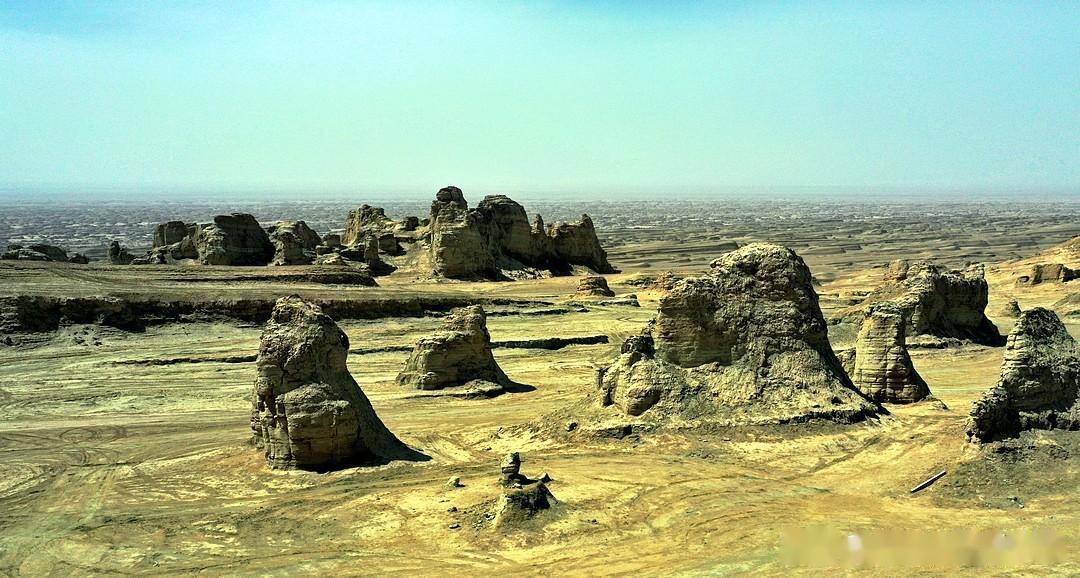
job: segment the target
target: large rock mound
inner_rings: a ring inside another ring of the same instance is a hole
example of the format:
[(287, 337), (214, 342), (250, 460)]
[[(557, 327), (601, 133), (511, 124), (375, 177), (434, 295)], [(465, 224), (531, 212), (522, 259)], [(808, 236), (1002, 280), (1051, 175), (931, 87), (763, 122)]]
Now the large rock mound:
[(445, 320), (445, 326), (431, 336), (418, 341), (403, 370), (397, 377), (397, 383), (423, 390), (432, 390), (462, 386), (491, 388), (491, 383), (498, 387), (491, 393), (495, 393), (511, 383), (493, 357), (490, 336), (487, 329), (485, 312), (480, 305), (454, 309)]
[(900, 307), (907, 326), (905, 334), (909, 337), (920, 335), (969, 340), (983, 345), (1001, 345), (1003, 340), (997, 328), (984, 314), (988, 300), (988, 287), (982, 267), (971, 267), (963, 271), (955, 271), (927, 262), (899, 262), (893, 264), (886, 273), (886, 284), (871, 293), (861, 304), (840, 312), (834, 321), (855, 323), (861, 325), (870, 307), (881, 301), (891, 301)]
[(1029, 429), (1080, 429), (1080, 353), (1074, 340), (1056, 314), (1044, 308), (1033, 308), (1022, 312), (1007, 340), (999, 382), (973, 405), (968, 431), (969, 437), (974, 441), (988, 441), (1015, 436), (1021, 431)]
[(906, 325), (901, 308), (892, 302), (881, 302), (870, 308), (859, 333), (853, 355), (850, 359), (849, 374), (854, 385), (868, 397), (878, 402), (899, 403), (909, 403), (919, 401), (930, 395), (929, 387), (914, 367), (906, 347)]
[(348, 336), (319, 307), (296, 296), (279, 299), (263, 332), (256, 365), (258, 374), (254, 386), (251, 425), (256, 445), (264, 450), (268, 464), (273, 468), (286, 469), (294, 468), (320, 470), (362, 463), (413, 458), (419, 456), (393, 435), (377, 417), (370, 403), (349, 372), (346, 363), (349, 346)]
[(614, 297), (615, 293), (610, 288), (606, 279), (601, 276), (584, 276), (579, 281), (575, 295), (579, 297)]
[(658, 315), (644, 335), (628, 339), (619, 358), (612, 365), (600, 371), (598, 379), (600, 405), (616, 415), (639, 416), (639, 421), (689, 426), (704, 421), (726, 425), (784, 423), (822, 418), (842, 422), (854, 422), (884, 411), (854, 388), (832, 349), (808, 267), (794, 252), (776, 244), (753, 243), (713, 261), (709, 275), (682, 280), (661, 300)]
[(273, 259), (275, 249), (266, 232), (251, 214), (234, 213), (230, 215), (221, 215), (214, 217), (213, 222), (202, 226), (198, 229), (195, 241), (199, 260), (206, 265), (266, 265)]

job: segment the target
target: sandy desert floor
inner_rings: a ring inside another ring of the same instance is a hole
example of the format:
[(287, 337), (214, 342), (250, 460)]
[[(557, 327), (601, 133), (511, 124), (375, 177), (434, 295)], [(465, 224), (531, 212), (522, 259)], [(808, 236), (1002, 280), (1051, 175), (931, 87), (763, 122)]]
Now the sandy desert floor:
[[(730, 574), (817, 575), (822, 567), (789, 565), (794, 533), (820, 527), (826, 537), (898, 535), (932, 537), (941, 531), (1053, 531), (1057, 561), (982, 567), (974, 554), (934, 565), (832, 566), (828, 569), (868, 575), (1025, 573), (1080, 575), (1080, 432), (1035, 432), (1016, 452), (982, 453), (964, 440), (964, 421), (973, 400), (997, 380), (1003, 350), (984, 346), (912, 350), (915, 364), (941, 402), (888, 407), (893, 415), (855, 426), (797, 426), (741, 429), (726, 435), (655, 434), (604, 440), (581, 435), (544, 436), (552, 412), (579, 400), (594, 387), (595, 373), (652, 316), (659, 294), (625, 284), (640, 275), (668, 269), (701, 270), (717, 254), (705, 237), (680, 243), (640, 235), (616, 244), (611, 260), (625, 272), (609, 277), (617, 294), (637, 293), (642, 305), (561, 306), (577, 278), (499, 283), (420, 283), (408, 278), (380, 278), (380, 288), (344, 288), (262, 280), (236, 281), (237, 272), (30, 266), (0, 268), (4, 295), (20, 293), (266, 297), (293, 292), (322, 297), (362, 299), (407, 293), (507, 299), (488, 320), (493, 340), (608, 335), (608, 344), (572, 345), (559, 350), (495, 349), (496, 358), (510, 377), (536, 390), (488, 399), (421, 398), (393, 383), (414, 341), (442, 323), (434, 316), (341, 321), (351, 341), (350, 369), (391, 431), (432, 459), (331, 472), (270, 471), (260, 452), (248, 445), (251, 386), (260, 327), (226, 319), (156, 325), (139, 334), (95, 326), (71, 326), (37, 340), (0, 348), (0, 573), (7, 575), (187, 573), (418, 575), (726, 575)], [(990, 263), (991, 302), (987, 312), (1005, 334), (1012, 322), (999, 312), (1010, 297), (1025, 307), (1053, 304), (1080, 289), (1076, 283), (1020, 287), (1013, 281), (1025, 258), (1080, 232), (1059, 222), (1006, 237), (990, 229), (958, 239), (916, 240), (917, 231), (875, 246), (865, 237), (854, 252), (843, 235), (820, 234), (813, 247), (796, 247), (816, 273), (826, 317), (875, 284), (882, 265), (892, 258), (935, 256), (954, 264), (969, 258)], [(525, 474), (549, 473), (559, 506), (532, 525), (497, 531), (484, 523), (482, 509), (499, 495), (497, 463), (511, 450), (522, 452)], [(912, 496), (910, 488), (941, 469), (950, 472), (932, 487)], [(1072, 335), (1080, 337), (1080, 318), (1065, 317)], [(451, 489), (444, 483), (459, 475), (465, 487)]]

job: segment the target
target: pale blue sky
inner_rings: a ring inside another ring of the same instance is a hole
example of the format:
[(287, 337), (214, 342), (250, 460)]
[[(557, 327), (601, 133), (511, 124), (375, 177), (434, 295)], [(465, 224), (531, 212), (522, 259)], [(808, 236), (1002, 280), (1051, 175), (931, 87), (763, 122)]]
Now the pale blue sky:
[(1080, 2), (401, 2), (77, 2), (0, 0), (0, 189), (10, 195), (29, 190), (116, 191), (414, 191), (425, 196), (448, 182), (476, 191), (608, 193), (661, 191), (696, 194), (745, 188), (1051, 189), (1077, 194), (1080, 185)]

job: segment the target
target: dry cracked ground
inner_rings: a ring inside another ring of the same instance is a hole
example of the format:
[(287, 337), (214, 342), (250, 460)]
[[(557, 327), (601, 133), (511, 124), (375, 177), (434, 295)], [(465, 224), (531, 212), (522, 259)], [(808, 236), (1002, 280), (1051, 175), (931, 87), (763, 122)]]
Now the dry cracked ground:
[[(820, 526), (826, 534), (930, 536), (941, 530), (1050, 531), (1058, 559), (987, 567), (974, 558), (905, 569), (904, 573), (1077, 575), (1080, 571), (1080, 444), (1077, 432), (1038, 432), (1022, 455), (983, 455), (965, 440), (964, 421), (974, 399), (997, 380), (1003, 349), (977, 346), (912, 350), (914, 363), (941, 402), (890, 407), (891, 417), (847, 427), (801, 426), (743, 429), (705, 435), (633, 435), (620, 439), (541, 435), (546, 415), (580, 399), (595, 386), (595, 370), (614, 356), (623, 337), (636, 333), (652, 315), (659, 294), (626, 284), (643, 273), (673, 268), (700, 270), (718, 251), (716, 239), (666, 230), (651, 237), (639, 231), (615, 243), (611, 261), (625, 271), (609, 278), (617, 294), (637, 293), (642, 305), (563, 305), (577, 283), (576, 277), (504, 283), (437, 283), (390, 276), (377, 288), (340, 288), (269, 279), (237, 279), (248, 272), (28, 265), (0, 266), (4, 294), (270, 296), (291, 293), (338, 298), (409, 294), (501, 298), (488, 320), (493, 341), (606, 335), (610, 342), (557, 349), (498, 348), (494, 354), (509, 377), (536, 389), (489, 399), (421, 398), (393, 383), (414, 341), (442, 323), (435, 315), (341, 321), (352, 342), (349, 367), (389, 429), (433, 459), (321, 473), (268, 470), (261, 454), (248, 444), (251, 387), (260, 326), (224, 318), (149, 326), (144, 333), (77, 325), (0, 349), (0, 573), (7, 575), (168, 574), (525, 575), (816, 575), (822, 567), (790, 565), (790, 533)], [(1022, 287), (1013, 282), (1025, 259), (1080, 232), (1074, 221), (1005, 232), (996, 224), (974, 232), (937, 232), (938, 240), (913, 233), (858, 239), (824, 233), (801, 241), (781, 238), (805, 256), (818, 279), (826, 316), (872, 288), (885, 262), (898, 257), (933, 257), (955, 264), (970, 258), (989, 263), (990, 315), (1004, 334), (1012, 326), (1003, 305), (1015, 297), (1023, 307), (1052, 305), (1080, 289), (1075, 283)], [(498, 531), (482, 523), (480, 508), (498, 495), (498, 462), (507, 451), (521, 451), (527, 474), (549, 473), (560, 506), (533, 525)], [(899, 566), (837, 564), (826, 569), (868, 575), (897, 575)], [(910, 488), (942, 469), (949, 473), (924, 492), (910, 494)], [(1080, 337), (1080, 319), (1064, 316), (1072, 335)], [(447, 488), (450, 476), (460, 476), (463, 488)]]

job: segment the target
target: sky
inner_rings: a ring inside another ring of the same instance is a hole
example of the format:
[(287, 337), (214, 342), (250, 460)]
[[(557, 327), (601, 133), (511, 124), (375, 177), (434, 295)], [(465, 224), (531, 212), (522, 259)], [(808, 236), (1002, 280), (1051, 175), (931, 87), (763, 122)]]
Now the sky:
[(442, 185), (455, 184), (466, 190), (595, 195), (704, 195), (741, 190), (1054, 191), (1080, 196), (1080, 2), (687, 2), (550, 1), (546, 2), (269, 2), (147, 2), (0, 0), (0, 194), (11, 196), (47, 191), (91, 197), (121, 192), (148, 195), (251, 193), (314, 195), (353, 191), (428, 196)]

